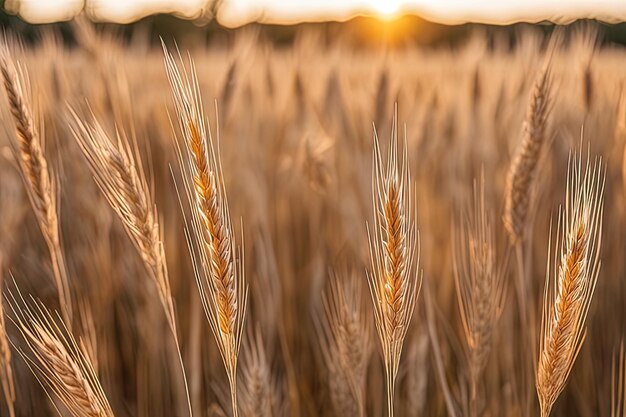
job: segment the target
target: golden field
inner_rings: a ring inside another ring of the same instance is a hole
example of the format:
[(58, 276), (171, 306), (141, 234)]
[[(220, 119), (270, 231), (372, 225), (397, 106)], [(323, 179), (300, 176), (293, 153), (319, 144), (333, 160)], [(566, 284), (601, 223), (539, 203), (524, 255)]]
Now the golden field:
[(340, 39), (330, 45), (313, 31), (303, 31), (291, 45), (275, 45), (248, 28), (225, 41), (192, 46), (165, 39), (166, 48), (137, 39), (125, 41), (80, 21), (73, 26), (78, 44), (67, 47), (52, 30), (32, 45), (7, 38), (0, 54), (4, 91), (0, 148), (0, 270), (4, 294), (0, 373), (4, 395), (0, 415), (153, 416), (244, 416), (623, 416), (625, 387), (622, 342), (625, 328), (626, 146), (626, 50), (601, 42), (602, 34), (586, 27), (567, 27), (550, 37), (530, 28), (506, 38), (477, 31), (458, 46), (444, 47), (355, 48)]

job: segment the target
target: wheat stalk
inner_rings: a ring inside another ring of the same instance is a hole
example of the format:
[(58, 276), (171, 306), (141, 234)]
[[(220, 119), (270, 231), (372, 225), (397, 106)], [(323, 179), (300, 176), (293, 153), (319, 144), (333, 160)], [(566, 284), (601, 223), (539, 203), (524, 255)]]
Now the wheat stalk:
[(404, 340), (412, 317), (419, 290), (418, 268), (419, 248), (416, 224), (413, 222), (407, 149), (405, 142), (402, 164), (398, 166), (397, 141), (397, 115), (393, 124), (391, 141), (387, 163), (383, 163), (377, 134), (374, 132), (373, 178), (374, 210), (374, 228), (368, 231), (370, 244), (371, 270), (367, 275), (374, 308), (375, 323), (382, 347), (387, 385), (387, 400), (389, 416), (393, 416), (393, 398), (395, 390), (395, 382)]
[(536, 76), (527, 106), (527, 113), (523, 124), (521, 140), (507, 172), (505, 190), (505, 202), (503, 218), (505, 229), (508, 234), (510, 243), (514, 247), (517, 271), (515, 278), (518, 311), (523, 343), (522, 352), (530, 352), (534, 355), (528, 361), (524, 361), (521, 376), (521, 384), (526, 407), (529, 408), (532, 397), (531, 382), (533, 375), (529, 364), (536, 363), (533, 349), (536, 338), (534, 299), (528, 295), (532, 283), (528, 281), (525, 254), (523, 244), (529, 233), (532, 228), (530, 222), (534, 208), (532, 204), (535, 195), (536, 177), (539, 162), (544, 144), (548, 141), (547, 134), (553, 92), (550, 61), (551, 57), (550, 52), (544, 65)]
[(30, 201), (47, 244), (50, 254), (55, 282), (57, 288), (61, 312), (66, 324), (70, 325), (72, 317), (72, 306), (66, 266), (61, 244), (55, 181), (51, 180), (49, 168), (43, 149), (43, 140), (40, 134), (41, 129), (37, 129), (28, 102), (28, 97), (30, 90), (27, 75), (19, 64), (15, 63), (6, 50), (1, 50), (0, 55), (0, 71), (2, 75), (4, 87), (15, 126), (16, 148), (20, 167)]
[[(541, 417), (548, 417), (555, 402), (565, 386), (567, 379), (584, 340), (586, 318), (599, 274), (604, 181), (603, 167), (600, 160), (596, 160), (591, 167), (589, 158), (583, 168), (582, 157), (573, 156), (569, 162), (565, 208), (560, 211), (554, 257), (554, 280), (546, 279), (542, 324), (542, 338), (540, 343), (538, 368), (536, 378), (536, 387), (541, 409)], [(548, 262), (548, 275), (550, 272), (550, 262)]]
[(611, 372), (611, 417), (622, 417), (626, 416), (626, 359), (623, 340), (620, 344), (619, 353), (614, 354)]
[[(235, 241), (218, 154), (214, 148), (212, 139), (206, 125), (197, 78), (194, 65), (190, 58), (191, 76), (187, 74), (183, 65), (182, 77), (172, 54), (163, 46), (167, 73), (174, 99), (179, 126), (184, 144), (179, 147), (179, 159), (186, 191), (191, 209), (190, 245), (198, 250), (191, 250), (194, 261), (195, 275), (204, 310), (218, 345), (229, 380), (233, 413), (237, 417), (237, 365), (247, 300), (247, 287), (244, 276), (243, 259), (237, 261)], [(243, 254), (239, 250), (239, 259)]]
[(7, 300), (13, 315), (12, 320), (18, 328), (26, 343), (30, 354), (18, 348), (18, 350), (49, 395), (55, 395), (74, 417), (113, 417), (113, 412), (88, 355), (79, 346), (68, 329), (63, 323), (59, 324), (57, 319), (53, 315), (40, 301), (35, 301), (31, 296), (32, 306), (25, 301), (18, 289), (16, 295), (9, 291)]
[(498, 265), (495, 230), (491, 221), (492, 215), (485, 206), (484, 183), (484, 175), (481, 175), (480, 185), (474, 184), (474, 193), (473, 204), (468, 214), (462, 220), (453, 239), (454, 273), (458, 302), (462, 320), (468, 352), (470, 383), (470, 408), (473, 416), (477, 416), (477, 388), (487, 362), (492, 345), (492, 336), (495, 326), (503, 308), (504, 284), (502, 269)]

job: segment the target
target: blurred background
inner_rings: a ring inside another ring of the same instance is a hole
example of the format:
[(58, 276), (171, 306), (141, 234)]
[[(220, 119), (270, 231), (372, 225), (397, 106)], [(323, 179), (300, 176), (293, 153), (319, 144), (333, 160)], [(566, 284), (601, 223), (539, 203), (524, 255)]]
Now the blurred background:
[(510, 1), (492, 2), (484, 0), (468, 2), (453, 0), (367, 0), (323, 1), (307, 0), (288, 2), (277, 0), (57, 0), (1, 0), (0, 25), (7, 30), (20, 32), (26, 39), (32, 39), (52, 24), (60, 29), (66, 42), (74, 41), (68, 22), (78, 15), (84, 15), (101, 27), (117, 27), (117, 32), (124, 37), (140, 34), (157, 41), (159, 36), (177, 38), (210, 39), (218, 36), (230, 36), (240, 27), (256, 27), (267, 40), (282, 43), (293, 41), (296, 33), (304, 28), (317, 32), (329, 42), (341, 38), (359, 46), (379, 46), (404, 47), (417, 44), (424, 45), (453, 44), (464, 38), (477, 27), (489, 32), (502, 34), (536, 24), (550, 27), (552, 23), (569, 24), (579, 20), (589, 20), (595, 22), (602, 33), (604, 42), (626, 44), (626, 2), (606, 0), (602, 1), (584, 0), (573, 1), (553, 0)]

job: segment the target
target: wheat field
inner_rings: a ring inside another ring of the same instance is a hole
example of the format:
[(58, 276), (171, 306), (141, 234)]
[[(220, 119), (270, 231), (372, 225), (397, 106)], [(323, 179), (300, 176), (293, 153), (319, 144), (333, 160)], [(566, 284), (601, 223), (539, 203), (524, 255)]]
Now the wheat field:
[(602, 31), (585, 24), (551, 30), (528, 27), (509, 38), (476, 30), (459, 45), (438, 47), (356, 48), (340, 39), (330, 44), (313, 31), (301, 31), (292, 44), (276, 45), (248, 27), (228, 38), (205, 44), (123, 38), (79, 20), (71, 26), (78, 44), (69, 46), (53, 28), (31, 43), (6, 34), (0, 49), (2, 83), (0, 155), (0, 273), (3, 293), (0, 326), (0, 415), (5, 416), (411, 416), (626, 416), (625, 324), (626, 152), (626, 50), (602, 41)]

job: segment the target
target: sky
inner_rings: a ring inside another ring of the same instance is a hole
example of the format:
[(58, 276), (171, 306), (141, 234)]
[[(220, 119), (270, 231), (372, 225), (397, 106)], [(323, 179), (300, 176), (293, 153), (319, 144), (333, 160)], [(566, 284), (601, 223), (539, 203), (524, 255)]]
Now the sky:
[[(372, 15), (387, 19), (406, 13), (415, 14), (436, 22), (454, 24), (468, 22), (504, 24), (520, 21), (535, 22), (549, 20), (559, 23), (566, 23), (579, 18), (593, 18), (612, 23), (626, 21), (626, 0), (410, 0), (223, 0), (218, 17), (220, 23), (232, 27), (255, 21), (287, 24), (305, 21), (345, 20), (358, 14)], [(126, 23), (153, 13), (174, 13), (186, 18), (200, 17), (207, 8), (207, 0), (4, 0), (7, 10), (17, 13), (24, 19), (33, 23), (43, 23), (69, 19), (85, 8), (93, 19)]]

